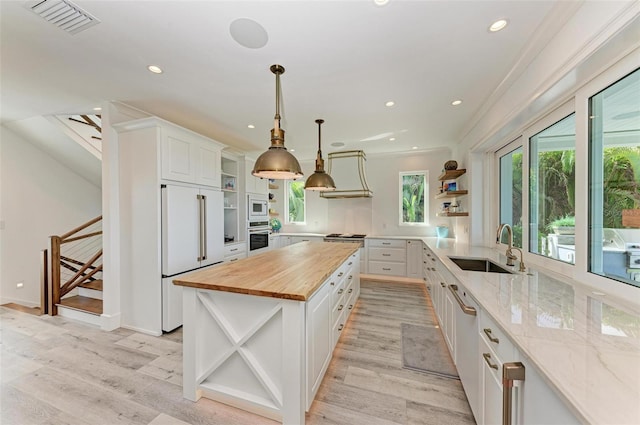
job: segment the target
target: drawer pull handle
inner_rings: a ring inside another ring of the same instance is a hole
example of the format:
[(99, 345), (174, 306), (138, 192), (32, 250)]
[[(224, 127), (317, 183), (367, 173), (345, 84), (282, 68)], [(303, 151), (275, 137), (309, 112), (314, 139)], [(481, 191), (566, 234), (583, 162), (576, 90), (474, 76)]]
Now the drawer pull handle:
[(335, 283), (333, 280), (331, 283), (330, 281), (330, 286), (334, 286), (335, 284)]
[(342, 287), (340, 290), (339, 288), (338, 294), (342, 294), (344, 290)]
[(477, 312), (475, 308), (470, 306), (467, 306), (460, 297), (457, 291), (458, 289), (457, 285), (449, 285), (449, 289), (452, 293), (457, 302), (464, 313), (469, 315), (476, 316)]
[(348, 292), (349, 294), (352, 293), (353, 288), (350, 288)]
[(391, 271), (391, 268), (384, 268), (383, 266), (382, 270), (387, 271)]
[(339, 329), (338, 327), (338, 331), (340, 331), (344, 328), (344, 324), (340, 324)]
[(232, 252), (239, 250), (238, 249), (238, 248), (234, 248), (229, 251)]
[(497, 344), (499, 343), (499, 338), (496, 338), (492, 336), (492, 330), (489, 328), (484, 328), (483, 331), (487, 336), (490, 341)]
[(236, 258), (232, 259), (229, 261), (232, 262), (239, 260)]
[(392, 243), (388, 242), (382, 242), (382, 245), (389, 245)]
[(349, 275), (348, 279), (351, 280), (353, 277), (353, 275)]
[(343, 305), (338, 305), (340, 306), (336, 309), (339, 311), (341, 311), (343, 309)]
[(341, 271), (338, 275), (338, 277), (342, 277), (344, 273), (342, 272)]
[(352, 265), (352, 262), (349, 262), (348, 265)]
[(444, 282), (440, 282), (441, 287), (444, 287), (442, 288), (446, 287), (446, 284)]
[(432, 261), (436, 261), (437, 260), (433, 257), (432, 256)]
[(512, 362), (510, 363), (504, 363), (502, 367), (503, 385), (503, 417), (502, 421), (503, 425), (511, 425), (512, 421), (512, 399), (513, 381), (525, 381), (525, 366), (520, 362)]
[(483, 356), (485, 361), (489, 367), (493, 369), (498, 370), (498, 366), (496, 364), (492, 364), (490, 360), (491, 356), (491, 354), (489, 353), (483, 353)]
[(350, 304), (352, 305), (348, 305), (350, 306), (348, 307), (350, 311), (353, 307), (353, 304)]
[(423, 260), (423, 264), (426, 264), (427, 262)]
[(390, 257), (391, 255), (392, 254), (383, 253), (382, 256)]

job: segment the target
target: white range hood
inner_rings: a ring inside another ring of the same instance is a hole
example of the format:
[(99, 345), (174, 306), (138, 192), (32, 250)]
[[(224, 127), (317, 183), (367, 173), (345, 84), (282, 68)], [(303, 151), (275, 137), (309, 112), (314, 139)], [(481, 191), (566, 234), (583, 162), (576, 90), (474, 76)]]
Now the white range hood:
[(330, 199), (351, 198), (371, 198), (374, 194), (369, 188), (367, 183), (365, 166), (366, 158), (364, 151), (360, 150), (354, 150), (350, 151), (341, 151), (328, 154), (328, 164), (327, 171), (333, 179), (336, 185), (336, 190), (332, 191), (325, 191), (320, 193), (321, 197)]

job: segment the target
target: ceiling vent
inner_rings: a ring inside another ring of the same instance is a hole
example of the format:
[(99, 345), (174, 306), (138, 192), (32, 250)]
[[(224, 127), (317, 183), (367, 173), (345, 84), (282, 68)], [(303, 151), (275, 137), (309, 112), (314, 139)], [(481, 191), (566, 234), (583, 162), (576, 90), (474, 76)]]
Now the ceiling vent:
[(33, 12), (54, 25), (73, 35), (99, 23), (99, 20), (87, 12), (83, 10), (78, 6), (67, 0), (44, 0), (30, 7)]

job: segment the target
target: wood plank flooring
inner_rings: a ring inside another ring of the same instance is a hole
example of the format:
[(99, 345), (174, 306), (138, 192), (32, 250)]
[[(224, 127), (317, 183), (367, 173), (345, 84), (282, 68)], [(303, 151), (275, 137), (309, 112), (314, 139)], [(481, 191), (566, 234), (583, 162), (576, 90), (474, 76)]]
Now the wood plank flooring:
[(93, 314), (98, 315), (102, 314), (103, 308), (102, 300), (100, 299), (93, 298), (76, 295), (77, 296), (73, 296), (61, 299), (59, 305)]
[[(107, 332), (63, 317), (35, 316), (0, 306), (1, 343), (0, 350), (0, 421), (3, 425), (78, 424), (145, 424), (156, 425), (201, 424), (276, 424), (270, 420), (206, 399), (193, 403), (182, 398), (182, 330), (157, 338), (123, 329)], [(306, 419), (308, 424), (368, 424), (475, 424), (459, 381), (403, 369), (401, 358), (401, 322), (427, 326), (435, 324), (435, 318), (426, 292), (420, 284), (363, 281), (360, 299), (341, 337), (326, 375)]]

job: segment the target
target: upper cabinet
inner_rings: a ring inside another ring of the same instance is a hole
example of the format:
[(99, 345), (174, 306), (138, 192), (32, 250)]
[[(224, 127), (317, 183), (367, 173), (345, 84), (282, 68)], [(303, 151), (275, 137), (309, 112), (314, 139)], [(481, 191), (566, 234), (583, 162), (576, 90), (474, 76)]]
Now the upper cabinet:
[(445, 199), (441, 211), (436, 215), (443, 217), (453, 217), (468, 216), (468, 212), (464, 212), (460, 211), (461, 207), (457, 201), (457, 198), (468, 194), (468, 190), (460, 188), (457, 179), (466, 173), (466, 169), (457, 169), (453, 170), (446, 170), (437, 178), (441, 183), (441, 189), (439, 194), (435, 196), (435, 199)]
[(264, 179), (256, 177), (252, 175), (252, 171), (255, 164), (255, 161), (247, 159), (245, 161), (245, 185), (246, 193), (257, 194), (268, 196), (269, 189), (268, 188), (268, 179)]
[(162, 122), (161, 129), (161, 175), (162, 179), (203, 185), (215, 187), (220, 187), (220, 167), (222, 144), (167, 122)]

